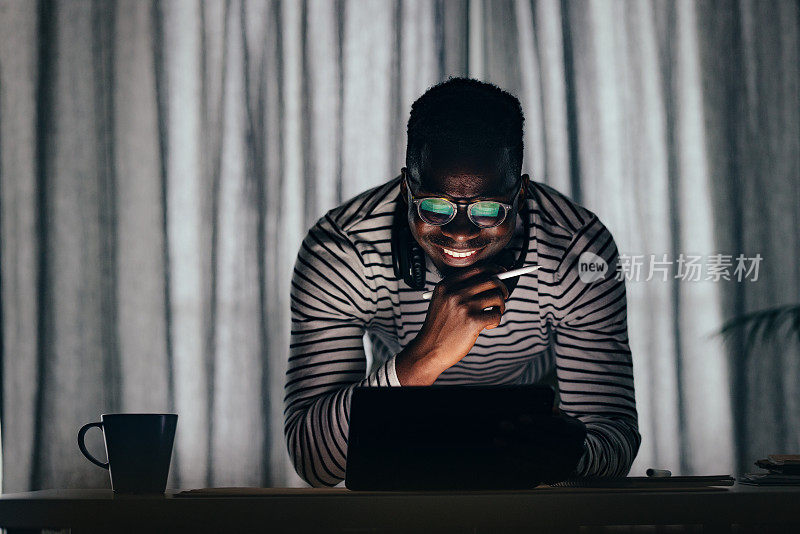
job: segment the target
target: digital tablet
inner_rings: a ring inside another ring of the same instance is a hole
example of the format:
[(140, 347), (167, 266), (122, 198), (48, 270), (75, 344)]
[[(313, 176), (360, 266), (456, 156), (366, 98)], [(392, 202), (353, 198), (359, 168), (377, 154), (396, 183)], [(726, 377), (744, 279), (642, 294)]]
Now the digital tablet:
[(359, 387), (354, 390), (351, 400), (345, 486), (352, 490), (461, 490), (484, 489), (522, 489), (538, 486), (540, 478), (537, 466), (547, 458), (520, 458), (497, 446), (495, 430), (502, 420), (517, 420), (521, 415), (546, 416), (552, 415), (554, 392), (549, 385), (492, 386), (460, 385), (454, 386)]

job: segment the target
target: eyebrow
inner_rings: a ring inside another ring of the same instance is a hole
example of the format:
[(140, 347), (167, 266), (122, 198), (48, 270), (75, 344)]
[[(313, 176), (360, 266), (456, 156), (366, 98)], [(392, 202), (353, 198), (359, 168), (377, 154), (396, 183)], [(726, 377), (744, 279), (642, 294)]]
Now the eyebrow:
[(426, 196), (446, 198), (458, 202), (467, 202), (482, 199), (501, 199), (506, 200), (502, 194), (486, 195), (478, 195), (471, 197), (456, 197), (438, 192), (430, 192), (421, 187), (420, 187), (414, 196)]

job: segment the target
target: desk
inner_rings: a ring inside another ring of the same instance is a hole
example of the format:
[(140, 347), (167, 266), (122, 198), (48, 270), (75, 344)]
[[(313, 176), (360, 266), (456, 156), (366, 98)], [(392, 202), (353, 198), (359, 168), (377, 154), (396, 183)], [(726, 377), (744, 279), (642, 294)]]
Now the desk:
[(260, 496), (218, 497), (175, 497), (176, 491), (169, 490), (165, 496), (114, 496), (111, 490), (92, 489), (50, 490), (0, 495), (0, 525), (13, 534), (16, 529), (71, 528), (74, 534), (90, 532), (266, 532), (464, 532), (473, 533), (534, 531), (555, 532), (592, 532), (578, 526), (619, 525), (659, 525), (672, 524), (703, 525), (702, 532), (750, 532), (730, 525), (770, 524), (772, 532), (800, 532), (800, 488), (737, 486), (685, 491), (622, 490), (577, 488), (539, 488), (527, 491), (437, 492), (353, 492), (343, 488), (323, 489), (274, 488)]

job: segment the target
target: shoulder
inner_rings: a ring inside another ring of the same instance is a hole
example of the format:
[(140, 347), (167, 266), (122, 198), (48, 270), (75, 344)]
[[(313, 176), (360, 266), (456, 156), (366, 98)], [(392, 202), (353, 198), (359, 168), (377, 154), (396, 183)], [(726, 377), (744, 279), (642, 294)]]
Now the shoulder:
[(400, 175), (383, 184), (371, 188), (349, 199), (327, 213), (323, 218), (327, 217), (341, 229), (345, 234), (356, 233), (374, 228), (391, 225), (398, 194), (400, 190)]
[(539, 245), (547, 251), (544, 261), (549, 261), (553, 274), (554, 282), (575, 282), (582, 261), (593, 262), (605, 269), (606, 275), (613, 275), (617, 259), (617, 249), (611, 233), (595, 213), (550, 186), (537, 182), (530, 182), (529, 189), (532, 205), (538, 215)]
[(396, 177), (388, 182), (367, 190), (349, 199), (326, 213), (309, 229), (301, 251), (312, 252), (315, 260), (324, 259), (330, 256), (336, 256), (338, 260), (362, 271), (370, 267), (380, 266), (388, 261), (392, 224), (400, 180)]
[(559, 191), (543, 183), (530, 181), (528, 191), (542, 220), (542, 224), (570, 235), (574, 234), (588, 222), (597, 216), (596, 215)]

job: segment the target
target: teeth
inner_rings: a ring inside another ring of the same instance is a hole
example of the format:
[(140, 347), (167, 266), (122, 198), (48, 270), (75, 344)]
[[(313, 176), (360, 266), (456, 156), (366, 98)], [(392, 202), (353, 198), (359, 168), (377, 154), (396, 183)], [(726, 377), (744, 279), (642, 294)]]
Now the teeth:
[(443, 247), (444, 252), (452, 257), (461, 258), (469, 257), (470, 256), (476, 252), (475, 250), (465, 253), (460, 253), (444, 248)]

